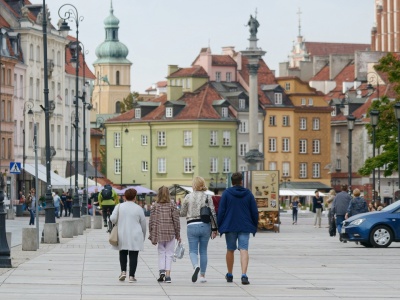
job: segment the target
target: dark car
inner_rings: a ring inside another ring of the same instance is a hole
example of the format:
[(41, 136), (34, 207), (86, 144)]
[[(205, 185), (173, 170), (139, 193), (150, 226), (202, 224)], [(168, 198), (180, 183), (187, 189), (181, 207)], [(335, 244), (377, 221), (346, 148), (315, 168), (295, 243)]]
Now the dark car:
[(360, 214), (351, 217), (344, 221), (344, 225), (342, 228), (342, 232), (341, 236), (343, 240), (357, 242), (366, 247), (388, 247), (393, 242), (400, 242), (400, 201), (397, 201), (379, 211)]

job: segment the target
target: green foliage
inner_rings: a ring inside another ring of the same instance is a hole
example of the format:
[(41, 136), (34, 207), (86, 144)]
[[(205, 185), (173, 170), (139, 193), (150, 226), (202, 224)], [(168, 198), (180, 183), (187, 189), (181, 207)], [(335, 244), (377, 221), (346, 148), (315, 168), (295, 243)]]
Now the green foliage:
[(138, 101), (142, 101), (144, 99), (141, 97), (139, 97), (139, 93), (137, 92), (132, 92), (125, 98), (123, 100), (120, 105), (121, 105), (121, 113), (127, 112), (133, 108), (135, 103)]

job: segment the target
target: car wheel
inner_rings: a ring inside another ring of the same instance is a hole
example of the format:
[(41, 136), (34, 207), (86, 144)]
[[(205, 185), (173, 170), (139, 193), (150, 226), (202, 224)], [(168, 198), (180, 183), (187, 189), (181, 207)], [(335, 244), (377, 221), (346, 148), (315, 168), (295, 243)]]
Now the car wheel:
[(365, 247), (370, 248), (372, 247), (372, 244), (368, 242), (360, 242), (361, 245)]
[(391, 231), (388, 227), (381, 225), (376, 226), (378, 227), (373, 228), (370, 234), (370, 243), (371, 243), (373, 247), (377, 247), (382, 248), (387, 247), (392, 243), (393, 239), (393, 235)]

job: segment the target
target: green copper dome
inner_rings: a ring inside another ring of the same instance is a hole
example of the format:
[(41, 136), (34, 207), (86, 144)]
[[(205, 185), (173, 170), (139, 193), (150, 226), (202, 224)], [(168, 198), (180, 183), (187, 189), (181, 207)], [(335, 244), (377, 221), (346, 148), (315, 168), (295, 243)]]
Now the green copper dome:
[(118, 34), (119, 24), (119, 19), (114, 16), (113, 11), (112, 3), (111, 1), (110, 15), (104, 20), (105, 30), (105, 41), (99, 45), (96, 49), (95, 53), (98, 58), (93, 64), (106, 63), (115, 63), (132, 64), (127, 58), (129, 51), (127, 47), (123, 43), (119, 42)]

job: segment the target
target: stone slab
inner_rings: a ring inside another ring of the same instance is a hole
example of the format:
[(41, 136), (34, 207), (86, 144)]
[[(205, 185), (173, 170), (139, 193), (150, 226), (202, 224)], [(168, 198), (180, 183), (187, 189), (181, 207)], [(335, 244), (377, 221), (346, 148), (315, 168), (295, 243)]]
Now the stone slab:
[(23, 228), (22, 231), (22, 250), (25, 251), (37, 251), (38, 247), (39, 247), (37, 237), (37, 230), (35, 227), (31, 227), (29, 228)]
[(93, 229), (102, 229), (103, 225), (103, 220), (102, 216), (93, 216)]
[(42, 243), (47, 244), (54, 244), (59, 243), (59, 232), (58, 228), (59, 224), (57, 223), (45, 223), (44, 226), (42, 239)]
[(62, 220), (61, 223), (62, 228), (61, 235), (64, 238), (73, 238), (75, 230), (75, 221), (71, 219), (66, 219), (68, 220)]

